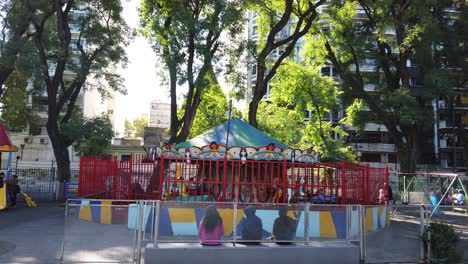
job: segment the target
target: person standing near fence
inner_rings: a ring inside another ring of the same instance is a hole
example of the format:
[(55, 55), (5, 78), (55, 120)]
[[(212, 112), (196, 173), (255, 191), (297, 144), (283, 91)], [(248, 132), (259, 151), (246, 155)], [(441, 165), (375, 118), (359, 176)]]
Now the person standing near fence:
[(0, 172), (0, 188), (3, 188), (4, 183), (5, 173), (4, 172)]
[(7, 191), (9, 195), (11, 203), (11, 207), (16, 207), (16, 198), (17, 194), (21, 191), (19, 186), (18, 183), (18, 177), (17, 175), (13, 175), (11, 179), (7, 181)]

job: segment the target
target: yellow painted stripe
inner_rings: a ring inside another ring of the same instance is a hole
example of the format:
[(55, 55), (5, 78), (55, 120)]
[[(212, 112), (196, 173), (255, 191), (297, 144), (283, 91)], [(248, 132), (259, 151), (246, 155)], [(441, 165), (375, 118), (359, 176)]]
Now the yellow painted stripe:
[(335, 238), (337, 237), (334, 223), (332, 217), (331, 212), (326, 212), (322, 211), (321, 213), (320, 211), (320, 237), (331, 238)]
[(186, 208), (188, 209), (180, 208), (169, 208), (168, 211), (170, 217), (171, 223), (196, 223), (196, 221), (195, 212), (193, 208)]
[(89, 204), (81, 208), (79, 214), (79, 219), (91, 222), (92, 217), (91, 214), (91, 208)]
[(101, 208), (101, 212), (100, 217), (101, 215), (101, 224), (112, 224), (112, 207), (106, 205), (112, 205), (112, 202), (110, 201), (101, 201), (101, 205), (103, 205)]
[(365, 221), (366, 231), (369, 232), (373, 230), (374, 229), (373, 222), (373, 208), (366, 208), (366, 214)]
[(5, 183), (1, 189), (0, 187), (0, 210), (2, 210), (6, 208), (7, 206), (6, 189), (6, 185)]
[[(233, 209), (218, 209), (220, 216), (223, 220), (224, 234), (225, 236), (229, 236), (233, 231)], [(237, 213), (237, 224), (239, 223), (244, 216), (244, 214), (242, 210), (238, 210)]]

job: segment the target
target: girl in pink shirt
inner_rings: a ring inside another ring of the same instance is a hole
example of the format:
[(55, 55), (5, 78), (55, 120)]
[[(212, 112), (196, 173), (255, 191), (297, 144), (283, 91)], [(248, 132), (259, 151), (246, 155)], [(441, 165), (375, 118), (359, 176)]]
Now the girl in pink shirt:
[(205, 214), (200, 223), (198, 231), (200, 239), (200, 244), (205, 245), (219, 245), (223, 244), (220, 241), (224, 233), (224, 229), (222, 219), (219, 215), (218, 211), (214, 205), (210, 205), (205, 209)]

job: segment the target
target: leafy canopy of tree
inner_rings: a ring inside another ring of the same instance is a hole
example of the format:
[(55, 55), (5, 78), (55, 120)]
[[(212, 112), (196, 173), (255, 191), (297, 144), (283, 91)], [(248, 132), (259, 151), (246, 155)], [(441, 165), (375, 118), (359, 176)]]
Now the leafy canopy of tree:
[(144, 128), (149, 126), (148, 125), (148, 118), (144, 117), (138, 117), (140, 118), (136, 118), (131, 121), (127, 119), (125, 119), (125, 131), (124, 133), (127, 138), (136, 138), (140, 137), (143, 138), (144, 136)]
[[(323, 26), (315, 28), (307, 40), (307, 58), (318, 63), (323, 63), (328, 60), (334, 67), (342, 79), (343, 102), (350, 106), (347, 121), (359, 125), (368, 120), (377, 120), (385, 125), (399, 152), (402, 172), (414, 172), (420, 146), (424, 144), (422, 135), (429, 129), (433, 121), (431, 101), (447, 94), (451, 88), (447, 69), (434, 62), (433, 43), (444, 42), (440, 37), (439, 21), (437, 17), (448, 5), (450, 1), (387, 1), (383, 0), (373, 1), (361, 1), (334, 1), (323, 20)], [(375, 84), (377, 88), (375, 92), (369, 92), (364, 89), (364, 84)], [(369, 65), (382, 74), (368, 74), (365, 69)], [(364, 17), (356, 20), (357, 8), (363, 11)], [(410, 59), (415, 67), (410, 68), (407, 63)], [(394, 35), (388, 31), (394, 31)]]
[(202, 96), (202, 99), (196, 115), (194, 121), (189, 137), (191, 138), (204, 133), (208, 130), (221, 124), (225, 122), (228, 118), (226, 114), (229, 109), (228, 103), (226, 97), (216, 79), (216, 77), (213, 72), (207, 74), (206, 78), (208, 78), (207, 83), (208, 86), (204, 88), (205, 90)]
[[(340, 126), (334, 126), (329, 122), (324, 120), (328, 119), (330, 112), (339, 107), (339, 103), (338, 98), (341, 92), (338, 89), (338, 85), (331, 77), (325, 77), (320, 74), (320, 68), (287, 61), (279, 70), (275, 79), (272, 83), (272, 88), (271, 92), (272, 102), (284, 109), (278, 113), (290, 112), (289, 116), (297, 117), (288, 121), (285, 117), (283, 127), (291, 127), (290, 131), (282, 131), (283, 137), (289, 134), (289, 139), (288, 144), (295, 143), (295, 146), (305, 149), (313, 146), (316, 151), (320, 152), (323, 159), (346, 160), (354, 160), (353, 156), (342, 140), (333, 138), (334, 134), (338, 134), (342, 137), (347, 135)], [(306, 111), (311, 113), (306, 127), (298, 123), (304, 120)], [(270, 119), (274, 119), (278, 116), (274, 114)]]
[[(256, 22), (259, 24), (259, 34), (258, 43), (254, 47), (252, 54), (255, 59), (256, 71), (256, 80), (253, 89), (253, 95), (249, 105), (249, 111), (248, 118), (251, 125), (258, 127), (257, 116), (258, 106), (263, 97), (267, 93), (268, 87), (268, 83), (272, 80), (281, 64), (294, 52), (298, 40), (308, 33), (317, 17), (317, 8), (326, 1), (324, 0), (315, 1), (284, 0), (264, 1), (253, 1), (249, 7), (252, 11), (258, 13), (259, 17)], [(273, 51), (281, 54), (276, 58), (272, 58)]]
[(34, 123), (38, 118), (33, 112), (31, 108), (27, 105), (28, 101), (28, 78), (22, 73), (18, 71), (14, 71), (9, 77), (5, 84), (4, 95), (0, 98), (1, 108), (1, 121), (7, 128), (15, 130), (23, 130), (27, 128), (29, 124)]
[[(31, 35), (28, 31), (31, 21), (38, 7), (42, 4), (43, 0), (2, 0), (0, 3), (0, 96), (2, 96), (4, 85), (8, 78), (18, 66), (17, 62), (22, 60), (23, 57), (31, 58), (27, 45)], [(27, 65), (31, 65), (30, 60), (25, 63)]]
[(63, 136), (67, 141), (74, 142), (73, 145), (74, 151), (81, 156), (105, 156), (110, 154), (111, 142), (114, 135), (112, 124), (108, 116), (104, 115), (91, 118), (86, 118), (79, 112), (77, 111), (72, 114), (70, 121), (62, 126)]
[[(108, 95), (109, 90), (124, 91), (121, 78), (113, 69), (119, 64), (125, 64), (126, 60), (125, 48), (129, 34), (128, 28), (122, 16), (122, 7), (120, 1), (98, 0), (94, 1), (74, 0), (63, 1), (59, 0), (44, 0), (32, 20), (34, 32), (32, 37), (40, 63), (41, 77), (44, 83), (48, 98), (48, 112), (47, 131), (52, 144), (57, 163), (59, 179), (64, 180), (68, 179), (70, 174), (68, 147), (74, 143), (71, 139), (64, 134), (63, 127), (69, 123), (79, 95), (86, 84), (86, 89), (96, 89), (104, 96)], [(66, 74), (67, 70), (76, 74)]]
[[(229, 47), (226, 42), (222, 42), (220, 38), (222, 34), (229, 38), (234, 38), (243, 32), (243, 15), (244, 1), (206, 0), (189, 0), (175, 1), (153, 0), (143, 0), (140, 11), (142, 30), (143, 35), (152, 42), (156, 52), (162, 59), (168, 73), (171, 102), (171, 109), (170, 142), (175, 143), (185, 141), (188, 137), (204, 92), (204, 88), (208, 87), (205, 76), (208, 72), (213, 71), (223, 55)], [(188, 90), (185, 96), (185, 103), (182, 109), (182, 116), (178, 118), (177, 101), (178, 92), (182, 86), (186, 86)]]

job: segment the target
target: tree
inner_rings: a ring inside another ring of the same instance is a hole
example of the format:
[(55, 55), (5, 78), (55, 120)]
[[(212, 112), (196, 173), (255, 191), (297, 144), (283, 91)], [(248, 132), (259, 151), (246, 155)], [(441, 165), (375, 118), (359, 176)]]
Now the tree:
[(346, 147), (341, 139), (335, 139), (333, 135), (338, 134), (342, 136), (347, 135), (340, 126), (334, 125), (329, 121), (323, 121), (329, 119), (331, 112), (339, 107), (339, 103), (338, 98), (341, 92), (338, 89), (338, 85), (332, 78), (321, 76), (319, 69), (321, 67), (314, 67), (292, 62), (288, 62), (280, 68), (272, 84), (271, 94), (273, 102), (290, 111), (294, 111), (295, 115), (301, 117), (294, 120), (290, 120), (293, 124), (304, 120), (304, 113), (307, 112), (311, 113), (308, 123), (304, 129), (291, 133), (292, 131), (288, 133), (296, 136), (296, 144), (303, 148), (309, 148), (313, 146), (315, 150), (321, 153), (323, 158), (337, 160), (353, 160), (352, 155)]
[[(431, 105), (433, 100), (447, 93), (449, 85), (447, 71), (435, 64), (433, 60), (432, 45), (438, 37), (434, 13), (443, 10), (444, 6), (436, 1), (387, 1), (383, 0), (373, 1), (362, 0), (342, 3), (336, 0), (328, 10), (322, 27), (316, 29), (308, 40), (309, 49), (315, 61), (322, 63), (327, 60), (331, 63), (339, 74), (342, 81), (343, 101), (348, 104), (363, 102), (367, 108), (352, 108), (372, 119), (384, 124), (398, 151), (401, 164), (401, 171), (414, 173), (422, 140), (421, 135), (430, 128), (433, 121)], [(364, 85), (369, 83), (377, 85), (376, 92), (365, 91)], [(366, 68), (371, 61), (373, 69), (378, 75), (366, 74)], [(364, 13), (364, 19), (355, 19), (357, 7)], [(394, 30), (394, 36), (388, 34), (388, 29)], [(415, 67), (407, 66), (410, 59)]]
[(132, 123), (131, 121), (126, 118), (125, 120), (124, 129), (124, 136), (128, 138), (133, 138), (133, 136), (135, 132), (135, 128)]
[(12, 72), (15, 70), (15, 65), (20, 55), (31, 36), (28, 31), (31, 21), (38, 7), (42, 5), (46, 1), (40, 0), (4, 0), (0, 5), (0, 87), (0, 97), (3, 93), (3, 86)]
[(304, 121), (304, 114), (298, 111), (294, 108), (290, 108), (275, 101), (272, 102), (262, 101), (259, 105), (258, 117), (259, 129), (274, 138), (291, 147), (304, 149), (301, 144), (301, 140), (305, 126)]
[[(175, 1), (153, 0), (143, 0), (140, 12), (143, 35), (152, 42), (156, 52), (161, 58), (168, 72), (171, 102), (171, 114), (170, 137), (169, 142), (174, 143), (185, 141), (189, 136), (204, 90), (207, 85), (205, 77), (209, 71), (214, 71), (215, 63), (219, 61), (223, 53), (221, 52), (225, 47), (220, 38), (222, 34), (234, 37), (241, 33), (243, 28), (242, 20), (243, 1), (207, 0), (187, 0)], [(183, 115), (179, 119), (177, 107), (177, 90), (184, 85), (188, 88), (185, 98), (185, 104), (182, 111)]]
[(69, 141), (74, 142), (73, 145), (75, 152), (82, 156), (105, 156), (110, 154), (111, 142), (114, 135), (112, 124), (107, 116), (105, 115), (92, 118), (84, 118), (80, 113), (71, 118), (73, 122), (66, 123), (62, 128), (64, 136)]
[[(253, 1), (252, 9), (260, 14), (260, 32), (259, 36), (260, 42), (254, 53), (257, 72), (255, 85), (253, 89), (253, 96), (250, 102), (248, 118), (251, 125), (258, 127), (257, 116), (259, 102), (260, 102), (267, 92), (269, 82), (272, 80), (283, 61), (293, 54), (295, 48), (298, 40), (304, 36), (311, 28), (317, 17), (317, 7), (324, 3), (326, 0), (320, 0), (316, 2), (310, 1), (286, 0), (284, 1)], [(277, 58), (270, 57), (273, 51), (279, 52), (280, 56)], [(282, 37), (285, 33), (288, 36)], [(288, 34), (290, 28), (292, 32)]]
[(2, 115), (1, 116), (1, 122), (8, 128), (16, 130), (20, 129), (21, 130), (26, 129), (29, 124), (34, 122), (38, 117), (33, 113), (31, 108), (27, 105), (28, 101), (28, 78), (22, 72), (14, 71), (9, 77), (5, 85), (4, 94), (0, 99)]
[[(121, 77), (113, 69), (117, 64), (127, 62), (124, 48), (127, 43), (128, 29), (122, 16), (122, 7), (120, 1), (98, 0), (94, 1), (74, 0), (63, 1), (59, 0), (49, 0), (47, 5), (32, 19), (34, 30), (33, 38), (40, 62), (40, 67), (48, 98), (48, 112), (47, 131), (53, 147), (58, 169), (59, 180), (67, 180), (70, 175), (70, 161), (67, 148), (73, 144), (72, 140), (64, 135), (63, 128), (70, 120), (80, 93), (85, 85), (90, 89), (96, 89), (105, 97), (110, 89), (123, 91)], [(93, 82), (89, 82), (89, 77), (93, 77)], [(72, 27), (75, 32), (72, 37)], [(73, 72), (73, 74), (64, 74), (67, 72)]]
[(193, 126), (190, 132), (190, 138), (194, 137), (203, 133), (210, 129), (223, 123), (228, 120), (226, 113), (228, 110), (228, 103), (226, 97), (217, 81), (216, 77), (213, 72), (209, 72), (206, 77), (210, 79), (207, 83), (208, 87), (204, 88), (205, 92), (203, 93), (198, 112), (194, 120)]
[(141, 117), (133, 120), (134, 134), (134, 138), (135, 138), (139, 137), (144, 138), (144, 128), (147, 127), (148, 127), (148, 118), (142, 117)]

